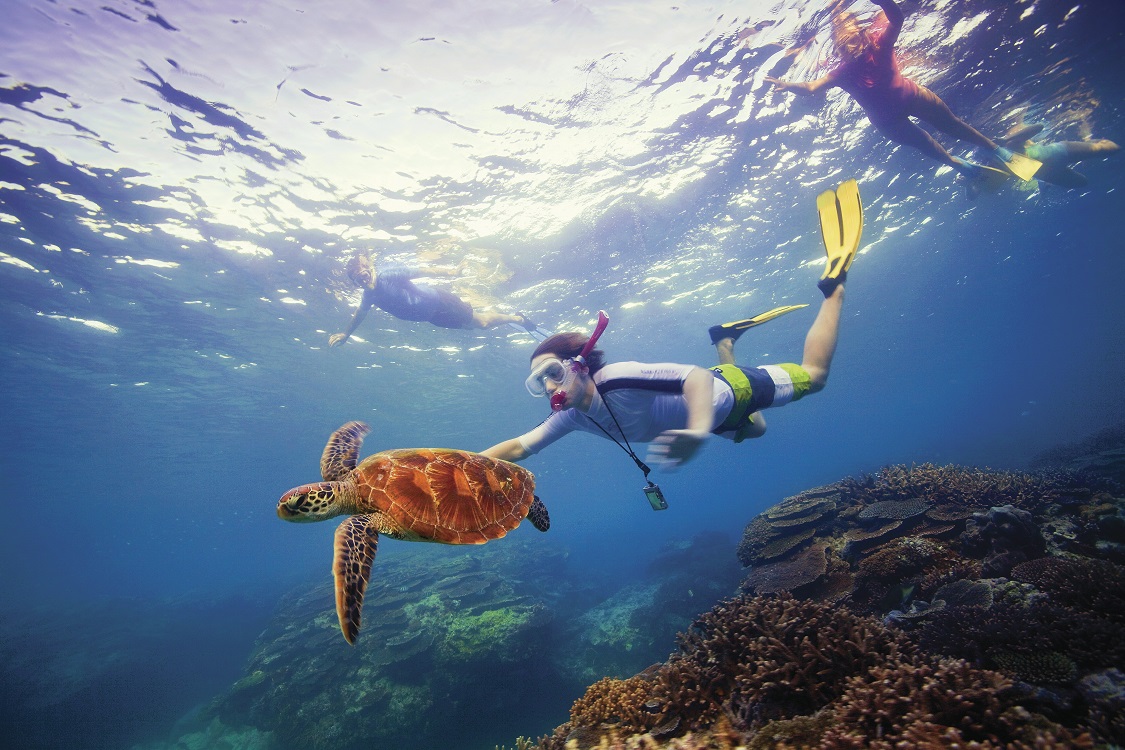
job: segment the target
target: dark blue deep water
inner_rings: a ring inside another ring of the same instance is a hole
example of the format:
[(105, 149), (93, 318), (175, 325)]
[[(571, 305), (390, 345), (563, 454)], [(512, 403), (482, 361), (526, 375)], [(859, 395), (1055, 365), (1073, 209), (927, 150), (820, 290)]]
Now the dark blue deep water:
[[(522, 387), (534, 341), (513, 329), (443, 330), (373, 312), (347, 346), (329, 349), (328, 335), (343, 329), (357, 300), (342, 265), (356, 251), (469, 267), (454, 288), (501, 310), (522, 309), (553, 330), (589, 330), (599, 308), (613, 319), (601, 343), (610, 359), (713, 363), (706, 327), (784, 304), (815, 303), (823, 255), (814, 210), (816, 193), (856, 176), (867, 208), (863, 248), (850, 273), (839, 347), (827, 390), (771, 414), (766, 438), (739, 446), (715, 440), (685, 469), (657, 476), (672, 507), (653, 514), (640, 492), (641, 475), (612, 443), (577, 434), (528, 461), (554, 525), (544, 537), (526, 524), (488, 549), (517, 540), (566, 556), (558, 584), (611, 591), (664, 570), (650, 564), (677, 543), (716, 531), (733, 546), (753, 515), (797, 491), (900, 462), (1024, 469), (1035, 454), (1125, 420), (1118, 379), (1125, 366), (1124, 156), (1085, 161), (1083, 189), (1011, 184), (971, 200), (950, 171), (884, 139), (839, 89), (816, 101), (772, 91), (764, 75), (809, 80), (833, 65), (823, 6), (800, 0), (673, 4), (560, 0), (330, 4), (7, 0), (0, 35), (0, 454), (4, 517), (0, 530), (0, 726), (11, 747), (122, 748), (176, 741), (199, 708), (236, 682), (282, 596), (328, 579), (334, 524), (287, 525), (274, 515), (279, 494), (318, 477), (319, 454), (331, 430), (353, 418), (372, 424), (364, 450), (438, 445), (478, 451), (533, 427), (546, 412)], [(983, 132), (996, 136), (1021, 123), (1043, 123), (1046, 140), (1125, 139), (1125, 12), (1120, 2), (911, 2), (899, 48), (902, 67)], [(798, 361), (814, 306), (747, 333), (738, 348), (741, 363)], [(481, 748), (552, 730), (581, 689), (545, 690), (520, 720), (467, 730)], [(424, 569), (429, 555), (479, 554), (385, 541), (376, 564), (398, 557)], [(812, 38), (811, 46), (789, 59), (784, 50)], [(441, 716), (443, 705), (430, 703), (418, 716)], [(654, 652), (672, 651), (674, 629)]]

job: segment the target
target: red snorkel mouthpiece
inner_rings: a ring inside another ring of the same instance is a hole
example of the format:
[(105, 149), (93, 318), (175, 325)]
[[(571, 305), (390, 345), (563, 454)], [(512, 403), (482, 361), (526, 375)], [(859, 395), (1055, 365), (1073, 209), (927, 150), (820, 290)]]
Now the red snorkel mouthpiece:
[(571, 372), (563, 386), (552, 395), (550, 401), (552, 411), (562, 411), (567, 398), (567, 389), (576, 374), (587, 369), (586, 358), (596, 345), (609, 323), (609, 315), (603, 310), (599, 310), (597, 323), (593, 332), (580, 352), (572, 361)]

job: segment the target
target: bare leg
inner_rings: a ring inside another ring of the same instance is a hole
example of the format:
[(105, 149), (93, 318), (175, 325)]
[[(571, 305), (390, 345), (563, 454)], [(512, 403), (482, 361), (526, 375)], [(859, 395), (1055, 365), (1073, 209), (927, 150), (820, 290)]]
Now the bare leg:
[(955, 115), (944, 102), (935, 94), (924, 87), (919, 86), (918, 95), (911, 101), (909, 114), (928, 122), (940, 131), (957, 139), (971, 143), (977, 147), (993, 151), (997, 148), (997, 144)]
[(734, 345), (734, 339), (729, 337), (719, 340), (715, 345), (718, 358), (718, 364), (722, 365), (727, 364), (735, 364), (733, 351)]
[(486, 312), (474, 311), (473, 316), (473, 321), (475, 326), (482, 329), (495, 327), (509, 323), (513, 323), (522, 324), (525, 320), (523, 316), (496, 312)]
[(883, 121), (874, 123), (879, 131), (888, 138), (898, 143), (917, 149), (927, 156), (949, 166), (957, 168), (959, 162), (925, 130), (904, 116), (899, 119)]
[(1090, 141), (1070, 141), (1062, 142), (1067, 158), (1067, 163), (1071, 164), (1092, 156), (1104, 156), (1119, 150), (1119, 146), (1113, 141), (1102, 139)]
[(810, 377), (810, 393), (814, 393), (823, 389), (827, 381), (830, 365), (837, 345), (839, 322), (844, 296), (844, 285), (840, 284), (823, 302), (817, 316), (806, 337), (802, 365)]

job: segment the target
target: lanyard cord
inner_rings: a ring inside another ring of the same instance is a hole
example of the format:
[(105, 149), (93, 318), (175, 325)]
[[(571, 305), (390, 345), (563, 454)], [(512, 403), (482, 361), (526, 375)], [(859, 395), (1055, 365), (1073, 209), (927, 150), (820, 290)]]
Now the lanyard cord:
[(646, 480), (651, 470), (636, 454), (633, 450), (624, 432), (610, 407), (608, 402), (601, 392), (600, 388), (596, 382), (595, 387), (606, 408), (622, 436), (625, 443), (624, 445), (595, 420), (587, 414), (583, 414), (608, 437), (630, 456), (642, 471)]

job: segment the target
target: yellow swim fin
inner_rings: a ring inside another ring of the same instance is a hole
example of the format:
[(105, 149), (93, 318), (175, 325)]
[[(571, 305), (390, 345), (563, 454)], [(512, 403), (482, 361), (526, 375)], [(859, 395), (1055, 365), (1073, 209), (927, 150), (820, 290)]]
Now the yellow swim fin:
[(1022, 154), (1009, 152), (1005, 151), (1001, 162), (1005, 168), (1018, 178), (1025, 181), (1029, 181), (1033, 179), (1035, 175), (1042, 166), (1042, 162)]
[(750, 318), (713, 326), (709, 329), (712, 345), (725, 338), (731, 338), (736, 340), (747, 329), (760, 325), (785, 314), (809, 306), (806, 304), (797, 304), (777, 307)]
[(828, 258), (822, 280), (841, 279), (852, 264), (859, 245), (863, 227), (863, 213), (862, 204), (856, 180), (850, 179), (840, 185), (835, 191), (829, 190), (820, 194), (817, 199), (817, 208), (820, 220), (823, 240)]

